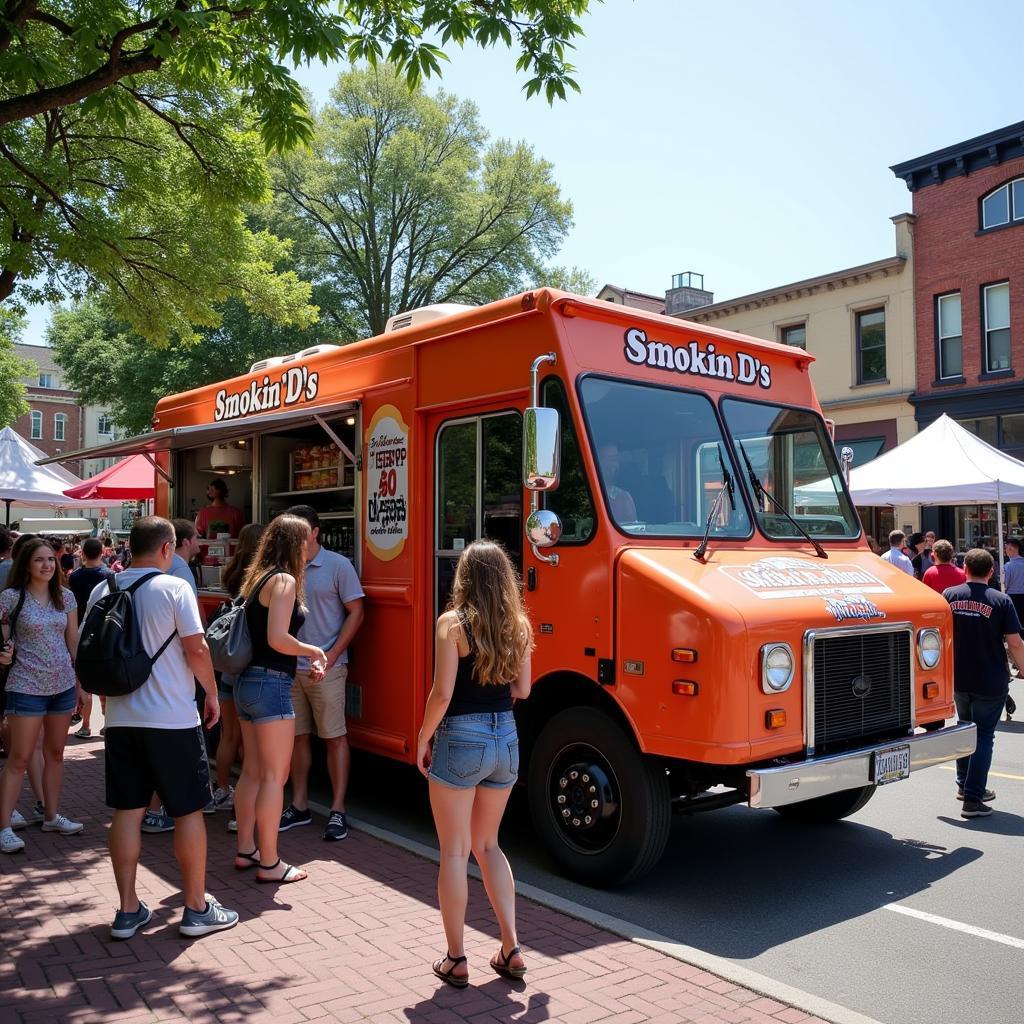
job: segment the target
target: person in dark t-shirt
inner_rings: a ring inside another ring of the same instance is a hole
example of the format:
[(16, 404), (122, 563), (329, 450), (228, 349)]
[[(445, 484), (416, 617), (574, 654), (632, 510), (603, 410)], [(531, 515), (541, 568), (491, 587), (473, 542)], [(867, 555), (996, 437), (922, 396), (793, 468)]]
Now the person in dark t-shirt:
[[(114, 574), (102, 564), (103, 545), (99, 538), (87, 538), (82, 545), (82, 565), (69, 574), (68, 585), (75, 597), (83, 621), (89, 597), (96, 586)], [(81, 712), (81, 727), (74, 733), (77, 737), (85, 739), (91, 738), (91, 715), (93, 703), (92, 695), (83, 691), (83, 702)]]
[(1009, 677), (1004, 642), (1018, 670), (1024, 670), (1024, 643), (1020, 636), (1021, 625), (1010, 597), (989, 586), (994, 567), (993, 557), (984, 549), (971, 549), (965, 558), (966, 583), (947, 589), (943, 595), (951, 607), (954, 621), (954, 696), (959, 720), (976, 724), (977, 740), (974, 755), (957, 760), (958, 797), (963, 800), (962, 818), (984, 817), (993, 812), (988, 805), (996, 794), (986, 788), (994, 744), (994, 734), (1008, 695)]

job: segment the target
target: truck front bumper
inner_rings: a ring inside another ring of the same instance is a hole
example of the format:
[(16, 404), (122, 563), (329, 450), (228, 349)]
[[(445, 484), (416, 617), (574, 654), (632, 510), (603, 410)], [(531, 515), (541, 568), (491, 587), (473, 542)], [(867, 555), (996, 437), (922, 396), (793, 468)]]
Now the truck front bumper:
[(939, 730), (911, 735), (899, 740), (782, 766), (751, 770), (746, 773), (750, 781), (749, 806), (766, 808), (779, 807), (870, 785), (874, 754), (905, 743), (910, 749), (910, 770), (914, 771), (970, 755), (975, 750), (977, 729), (973, 723), (961, 723)]

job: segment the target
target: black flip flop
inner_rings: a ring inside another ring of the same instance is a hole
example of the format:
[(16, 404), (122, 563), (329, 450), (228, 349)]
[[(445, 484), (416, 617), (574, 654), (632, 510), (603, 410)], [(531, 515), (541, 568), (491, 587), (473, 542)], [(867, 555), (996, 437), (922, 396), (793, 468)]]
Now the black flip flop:
[[(458, 964), (467, 962), (467, 956), (453, 957), (449, 954), (433, 962), (432, 967), (433, 973), (445, 983), (457, 988), (464, 988), (469, 986), (469, 976), (456, 976), (452, 973)], [(441, 966), (446, 960), (451, 961), (451, 967), (446, 971), (441, 970)]]
[(492, 959), (489, 964), (495, 972), (502, 976), (517, 980), (522, 979), (528, 969), (525, 966), (520, 968), (510, 966), (511, 959), (518, 954), (521, 954), (521, 947), (517, 945), (506, 956), (502, 947), (497, 955), (498, 962)]
[[(305, 874), (301, 874), (301, 870), (292, 865), (287, 865), (285, 873), (279, 878), (264, 878), (257, 876), (256, 881), (262, 884), (290, 884), (304, 880), (309, 876)], [(280, 858), (272, 865), (257, 864), (258, 868), (265, 871), (269, 871), (278, 867), (282, 862)]]
[(239, 852), (234, 855), (236, 859), (243, 859), (249, 862), (243, 866), (239, 866), (236, 862), (234, 866), (236, 871), (245, 871), (259, 866), (259, 853), (258, 849), (254, 849), (251, 853), (245, 853)]

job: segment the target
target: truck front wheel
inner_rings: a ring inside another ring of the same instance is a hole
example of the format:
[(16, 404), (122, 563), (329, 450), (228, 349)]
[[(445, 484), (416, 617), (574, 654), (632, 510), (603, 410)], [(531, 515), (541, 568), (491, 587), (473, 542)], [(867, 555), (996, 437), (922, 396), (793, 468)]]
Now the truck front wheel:
[(832, 794), (774, 808), (778, 813), (786, 818), (809, 824), (821, 824), (836, 821), (847, 817), (862, 809), (874, 794), (877, 788), (874, 784), (863, 787)]
[(543, 727), (531, 752), (528, 776), (528, 797), (534, 825), (543, 842), (566, 876), (597, 887), (619, 884), (645, 875), (658, 862), (667, 842), (671, 819), (671, 801), (667, 775), (641, 755), (628, 735), (609, 716), (592, 708), (576, 707), (558, 713)]

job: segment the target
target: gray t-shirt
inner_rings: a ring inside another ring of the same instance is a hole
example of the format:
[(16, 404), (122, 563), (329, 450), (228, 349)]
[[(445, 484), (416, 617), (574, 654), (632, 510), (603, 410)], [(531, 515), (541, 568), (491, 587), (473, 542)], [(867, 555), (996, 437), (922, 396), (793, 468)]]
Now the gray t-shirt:
[[(304, 602), (307, 609), (305, 621), (298, 634), (299, 639), (327, 651), (337, 642), (346, 616), (344, 604), (365, 596), (352, 563), (346, 557), (321, 547), (316, 556), (307, 562), (304, 580)], [(309, 658), (299, 657), (298, 670), (304, 672), (309, 671)], [(339, 657), (338, 664), (348, 664), (348, 653), (346, 649)]]
[(198, 597), (198, 589), (196, 580), (194, 575), (186, 560), (176, 553), (174, 554), (169, 574), (170, 575), (188, 582), (194, 594)]

